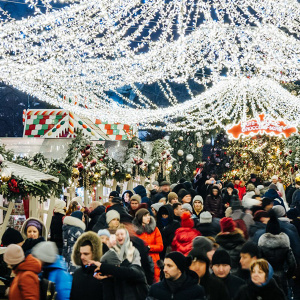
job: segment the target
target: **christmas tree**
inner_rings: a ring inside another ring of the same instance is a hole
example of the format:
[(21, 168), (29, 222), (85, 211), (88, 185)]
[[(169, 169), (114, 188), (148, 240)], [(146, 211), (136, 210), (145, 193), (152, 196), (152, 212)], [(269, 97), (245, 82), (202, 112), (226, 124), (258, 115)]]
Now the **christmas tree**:
[(231, 180), (235, 175), (247, 181), (252, 173), (256, 174), (263, 180), (269, 180), (274, 175), (281, 177), (284, 181), (289, 180), (290, 172), (290, 165), (287, 161), (284, 151), (285, 146), (283, 138), (266, 135), (259, 135), (257, 136), (249, 137), (231, 141), (227, 149), (227, 154), (231, 157), (230, 170), (229, 170), (223, 174), (223, 180)]
[(200, 132), (189, 132), (185, 133), (176, 131), (171, 134), (169, 141), (173, 149), (173, 168), (170, 175), (171, 182), (177, 182), (183, 177), (187, 179), (187, 180), (191, 180), (195, 174), (196, 167), (202, 162), (202, 141)]
[(230, 166), (230, 159), (228, 155), (226, 150), (228, 146), (228, 137), (225, 133), (224, 131), (223, 131), (218, 134), (217, 135), (215, 139), (207, 140), (206, 143), (210, 142), (211, 147), (210, 148), (210, 154), (205, 156), (203, 151), (203, 161), (206, 161), (204, 171), (209, 175), (216, 175), (217, 178), (221, 178), (224, 173), (227, 172)]
[(294, 172), (298, 173), (300, 161), (300, 138), (299, 134), (295, 135), (294, 135), (285, 140), (285, 143), (286, 151), (284, 155), (287, 159), (290, 164), (291, 164), (292, 168), (292, 172)]

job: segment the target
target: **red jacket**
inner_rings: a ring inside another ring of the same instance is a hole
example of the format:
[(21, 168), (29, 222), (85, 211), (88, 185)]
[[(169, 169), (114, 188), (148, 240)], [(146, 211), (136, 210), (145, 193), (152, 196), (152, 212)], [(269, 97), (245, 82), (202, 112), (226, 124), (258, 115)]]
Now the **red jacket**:
[(162, 237), (160, 231), (156, 226), (155, 218), (151, 217), (150, 222), (150, 224), (145, 227), (144, 227), (138, 222), (136, 218), (133, 221), (133, 223), (136, 227), (136, 233), (138, 237), (144, 241), (146, 245), (150, 247), (149, 251), (149, 255), (152, 257), (154, 264), (154, 281), (158, 283), (160, 276), (160, 269), (157, 265), (156, 263), (160, 258), (159, 253), (163, 251), (163, 244)]
[(237, 185), (235, 183), (234, 188), (238, 190), (238, 195), (240, 200), (242, 200), (244, 195), (246, 194), (246, 186), (241, 187), (240, 185), (241, 184)]
[(25, 260), (25, 261), (18, 265), (14, 272), (16, 273), (16, 277), (14, 278), (10, 287), (9, 294), (9, 300), (40, 300), (39, 284), (39, 280), (38, 275), (41, 271), (42, 266), (40, 261), (35, 258), (31, 255), (28, 255)]
[(193, 228), (194, 226), (194, 222), (191, 217), (190, 213), (186, 212), (184, 212), (181, 217), (181, 227), (176, 230), (175, 232), (175, 236), (172, 243), (171, 248), (172, 246), (172, 251), (176, 251), (180, 252), (186, 256), (187, 256), (192, 249), (192, 242), (194, 238), (201, 235), (201, 234), (197, 229)]

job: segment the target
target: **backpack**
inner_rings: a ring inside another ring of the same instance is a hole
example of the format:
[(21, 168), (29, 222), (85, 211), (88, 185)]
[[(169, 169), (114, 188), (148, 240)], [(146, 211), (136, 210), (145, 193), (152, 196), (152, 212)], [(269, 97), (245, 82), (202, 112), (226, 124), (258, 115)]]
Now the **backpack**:
[(55, 287), (55, 283), (45, 278), (41, 278), (40, 281), (40, 300), (55, 300), (57, 296), (57, 293)]
[(243, 231), (245, 239), (248, 240), (249, 237), (247, 228), (245, 223), (243, 219), (244, 215), (245, 217), (245, 212), (244, 214), (243, 212), (240, 219), (234, 220), (236, 227), (237, 228), (241, 229)]

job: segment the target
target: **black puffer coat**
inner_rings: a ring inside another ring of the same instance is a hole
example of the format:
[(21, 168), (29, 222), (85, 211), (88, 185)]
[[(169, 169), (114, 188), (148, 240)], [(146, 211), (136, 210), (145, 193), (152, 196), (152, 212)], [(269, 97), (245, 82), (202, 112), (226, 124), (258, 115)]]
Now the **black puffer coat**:
[(59, 250), (63, 248), (63, 232), (62, 228), (63, 224), (63, 217), (66, 215), (59, 213), (54, 213), (54, 214), (51, 221), (50, 230), (50, 241), (55, 242)]
[(186, 279), (182, 285), (178, 287), (177, 291), (172, 293), (171, 289), (169, 287), (165, 278), (161, 281), (151, 286), (148, 296), (145, 300), (185, 300), (183, 299), (190, 300), (204, 300), (205, 298), (204, 290), (198, 283), (198, 277), (195, 272), (189, 271), (187, 274)]
[(274, 235), (270, 233), (265, 233), (259, 238), (258, 245), (261, 253), (261, 257), (265, 259), (270, 263), (274, 270), (274, 274), (279, 278), (285, 293), (287, 293), (287, 280), (293, 276), (296, 269), (296, 261), (292, 251), (290, 247), (290, 243), (289, 238), (285, 233), (281, 233), (277, 235)]
[[(163, 241), (164, 246), (164, 250), (160, 254), (161, 258), (163, 259), (165, 255), (167, 248), (167, 247), (171, 246), (171, 244), (173, 240), (175, 235), (175, 231), (180, 227), (180, 223), (178, 221), (174, 220), (174, 214), (173, 209), (171, 205), (167, 204), (159, 208), (159, 210), (157, 214), (157, 224), (156, 224), (161, 233)], [(169, 217), (168, 218), (168, 224), (164, 226), (163, 222), (162, 221), (162, 215), (163, 213), (167, 213)]]
[(93, 227), (97, 222), (98, 218), (105, 212), (105, 207), (103, 205), (99, 205), (101, 206), (96, 207), (89, 215), (90, 220), (87, 227), (86, 231), (92, 231)]
[(245, 241), (243, 237), (238, 231), (239, 230), (235, 230), (235, 231), (229, 234), (223, 234), (221, 233), (216, 236), (216, 243), (220, 244), (220, 249), (226, 250), (230, 256), (231, 257), (232, 265), (232, 272), (236, 272), (239, 266), (240, 254), (241, 249)]
[[(209, 211), (212, 215), (214, 217), (218, 218), (222, 218), (223, 216), (223, 207), (222, 198), (220, 194), (220, 192), (218, 188), (213, 187), (210, 192), (210, 193), (206, 198), (204, 204), (204, 209), (205, 211)], [(218, 193), (215, 197), (212, 192), (214, 190), (217, 189), (218, 191)]]
[(236, 300), (254, 300), (258, 299), (263, 300), (286, 300), (286, 298), (283, 292), (278, 286), (275, 280), (271, 279), (269, 283), (262, 287), (255, 285), (251, 280), (249, 284), (248, 284), (241, 287), (237, 294), (237, 296), (233, 299)]

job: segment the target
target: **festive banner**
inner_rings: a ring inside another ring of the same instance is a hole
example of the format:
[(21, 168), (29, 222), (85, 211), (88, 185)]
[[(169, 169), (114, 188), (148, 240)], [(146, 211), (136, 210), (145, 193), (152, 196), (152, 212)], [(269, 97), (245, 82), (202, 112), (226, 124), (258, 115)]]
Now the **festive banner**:
[(271, 135), (282, 135), (287, 138), (293, 133), (297, 133), (297, 128), (287, 125), (284, 121), (280, 120), (278, 121), (269, 119), (265, 119), (265, 115), (261, 114), (258, 119), (253, 119), (245, 122), (241, 122), (236, 125), (231, 126), (227, 131), (230, 137), (237, 139), (243, 135), (245, 136), (261, 134), (265, 133)]

